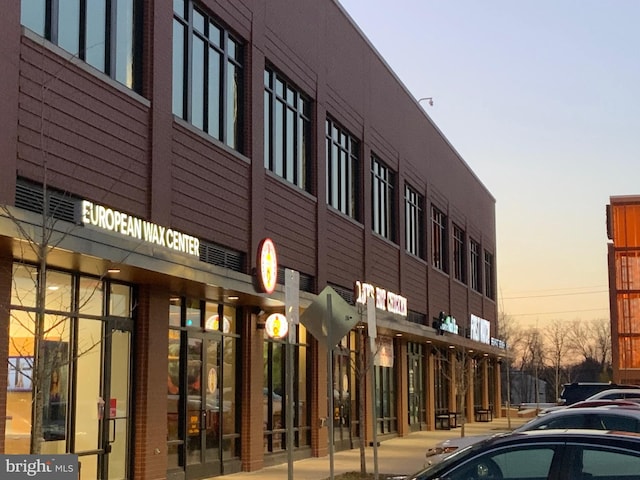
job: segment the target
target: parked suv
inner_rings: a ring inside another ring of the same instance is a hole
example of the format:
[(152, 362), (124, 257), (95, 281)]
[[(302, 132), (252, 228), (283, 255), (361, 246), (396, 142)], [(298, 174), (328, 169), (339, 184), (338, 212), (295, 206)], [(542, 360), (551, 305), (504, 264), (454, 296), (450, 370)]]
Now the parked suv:
[(569, 405), (584, 400), (601, 391), (612, 389), (640, 388), (640, 386), (624, 384), (589, 382), (576, 382), (568, 384), (564, 384), (560, 397), (563, 405)]

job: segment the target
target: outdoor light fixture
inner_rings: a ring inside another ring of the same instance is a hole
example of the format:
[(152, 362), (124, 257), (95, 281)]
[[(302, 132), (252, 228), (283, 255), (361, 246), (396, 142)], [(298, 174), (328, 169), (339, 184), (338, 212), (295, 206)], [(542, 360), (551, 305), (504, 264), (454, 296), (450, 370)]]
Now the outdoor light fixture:
[(434, 105), (433, 97), (423, 97), (418, 100), (418, 104), (419, 103), (422, 101), (427, 101), (430, 107)]

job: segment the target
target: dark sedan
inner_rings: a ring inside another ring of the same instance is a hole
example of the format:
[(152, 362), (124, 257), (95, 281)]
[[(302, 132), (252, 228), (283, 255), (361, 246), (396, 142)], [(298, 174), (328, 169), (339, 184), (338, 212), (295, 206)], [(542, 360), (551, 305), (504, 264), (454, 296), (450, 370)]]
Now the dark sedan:
[(564, 480), (569, 479), (610, 480), (640, 480), (640, 436), (634, 433), (608, 432), (589, 430), (553, 430), (551, 431), (533, 431), (507, 434), (494, 436), (457, 451), (441, 461), (416, 474), (407, 477), (407, 480)]

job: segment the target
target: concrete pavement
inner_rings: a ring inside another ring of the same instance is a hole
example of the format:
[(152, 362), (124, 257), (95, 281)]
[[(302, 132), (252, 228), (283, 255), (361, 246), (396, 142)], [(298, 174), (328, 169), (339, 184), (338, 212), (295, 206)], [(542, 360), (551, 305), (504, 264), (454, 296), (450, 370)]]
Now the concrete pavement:
[[(461, 436), (461, 427), (449, 430), (440, 430), (415, 432), (405, 437), (397, 437), (381, 441), (378, 450), (378, 471), (383, 479), (383, 474), (408, 474), (416, 472), (424, 466), (426, 449), (445, 439)], [(330, 460), (328, 456), (302, 459), (294, 462), (293, 469), (295, 480), (322, 480), (330, 477)], [(286, 480), (288, 476), (288, 463), (270, 467), (253, 472), (243, 472), (217, 477), (216, 480)], [(360, 449), (354, 449), (334, 453), (334, 475), (360, 470)], [(506, 417), (495, 419), (491, 422), (482, 422), (466, 423), (465, 428), (465, 436), (480, 435), (509, 431), (509, 421)], [(374, 472), (373, 447), (366, 447), (367, 472)], [(510, 420), (511, 429), (516, 428), (530, 419), (513, 414)]]

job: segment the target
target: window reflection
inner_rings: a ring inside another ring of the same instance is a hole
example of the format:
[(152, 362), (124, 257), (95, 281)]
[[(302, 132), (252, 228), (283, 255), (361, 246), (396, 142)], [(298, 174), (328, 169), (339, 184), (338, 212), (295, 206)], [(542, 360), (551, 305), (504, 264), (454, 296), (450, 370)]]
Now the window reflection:
[(206, 13), (194, 7), (188, 8), (193, 3), (174, 2), (173, 53), (173, 113), (232, 148), (241, 151), (242, 145), (241, 136), (242, 132), (243, 70), (242, 48), (230, 32), (217, 25)]
[[(143, 57), (135, 52), (140, 48), (138, 40), (143, 35), (135, 29), (135, 5), (138, 0), (93, 0), (89, 1), (69, 0), (59, 0), (55, 2), (44, 0), (21, 0), (21, 20), (22, 24), (65, 50), (72, 56), (84, 61), (126, 86), (139, 91), (139, 81), (136, 77), (136, 59)], [(107, 62), (108, 58), (113, 58), (113, 62)]]

